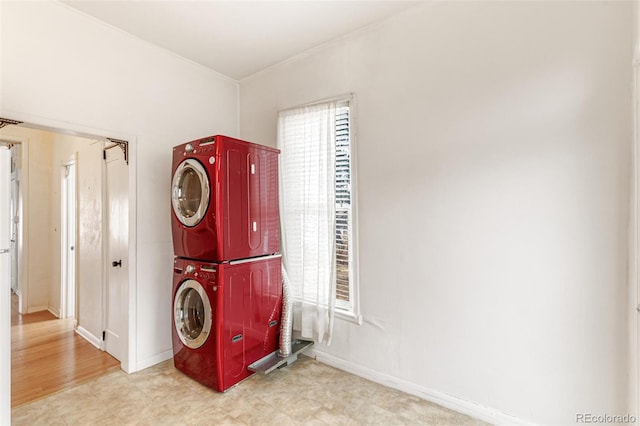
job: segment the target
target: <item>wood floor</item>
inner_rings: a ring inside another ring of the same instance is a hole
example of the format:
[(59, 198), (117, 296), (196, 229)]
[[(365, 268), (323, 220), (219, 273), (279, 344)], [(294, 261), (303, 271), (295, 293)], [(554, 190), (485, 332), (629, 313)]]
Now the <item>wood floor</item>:
[(12, 408), (102, 376), (119, 369), (119, 362), (108, 354), (99, 350), (74, 332), (72, 319), (58, 319), (47, 311), (23, 315), (18, 314), (17, 306), (18, 298), (14, 294), (12, 298), (11, 335), (11, 360), (12, 364), (11, 379)]

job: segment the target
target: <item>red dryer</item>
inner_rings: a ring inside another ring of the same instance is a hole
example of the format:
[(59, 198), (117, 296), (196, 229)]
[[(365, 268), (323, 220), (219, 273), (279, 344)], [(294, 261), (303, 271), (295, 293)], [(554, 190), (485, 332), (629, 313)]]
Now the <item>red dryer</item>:
[(172, 233), (175, 256), (214, 262), (260, 256), (279, 252), (278, 159), (280, 150), (220, 135), (195, 140), (173, 148), (172, 175)]
[(178, 258), (174, 259), (173, 288), (173, 314), (172, 341), (175, 367), (190, 377), (209, 387), (222, 392), (253, 374), (246, 367), (275, 351), (277, 347), (282, 298), (281, 273), (281, 259), (279, 254), (252, 260), (243, 260), (217, 264)]

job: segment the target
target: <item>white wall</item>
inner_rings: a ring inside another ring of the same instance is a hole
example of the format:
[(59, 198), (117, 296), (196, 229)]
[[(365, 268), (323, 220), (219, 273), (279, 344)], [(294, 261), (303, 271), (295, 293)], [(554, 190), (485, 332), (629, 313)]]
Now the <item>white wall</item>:
[(636, 0), (633, 2), (634, 52), (634, 90), (633, 94), (634, 108), (634, 135), (633, 150), (635, 154), (632, 158), (632, 181), (630, 193), (630, 219), (629, 233), (630, 237), (629, 244), (630, 251), (629, 270), (628, 309), (630, 313), (629, 318), (628, 336), (629, 346), (628, 352), (629, 356), (629, 368), (628, 389), (629, 411), (638, 413), (639, 401), (640, 378), (638, 375), (640, 363), (639, 341), (640, 331), (640, 319), (637, 309), (640, 304), (639, 296), (638, 261), (638, 249), (640, 241), (638, 239), (638, 166), (639, 162), (638, 143), (638, 124), (640, 120), (638, 108), (638, 85), (640, 81), (640, 2)]
[(170, 167), (171, 147), (185, 141), (216, 133), (237, 136), (237, 83), (220, 75), (88, 18), (56, 2), (0, 2), (1, 15), (0, 116), (105, 136), (131, 139), (132, 161), (130, 177), (136, 203), (131, 207), (136, 227), (135, 236), (136, 270), (131, 293), (134, 330), (130, 336), (129, 371), (142, 368), (171, 356), (170, 326), (172, 246), (170, 228)]
[(441, 2), (417, 7), (364, 31), (287, 61), (240, 82), (241, 137), (274, 146), (277, 110), (349, 92), (357, 96), (355, 123), (359, 187), (360, 287), (363, 326), (338, 320), (332, 346), (316, 348), (339, 364), (399, 383), (424, 395), (441, 395), (488, 414), (492, 410), (541, 424), (574, 424), (578, 413), (627, 413), (627, 256), (631, 131), (632, 3), (624, 2)]
[(37, 137), (29, 140), (23, 148), (28, 150), (29, 165), (27, 183), (23, 186), (28, 188), (28, 199), (25, 210), (25, 224), (28, 229), (24, 236), (29, 239), (25, 243), (28, 255), (23, 260), (23, 264), (28, 270), (27, 276), (29, 284), (27, 313), (49, 309), (49, 291), (52, 265), (50, 253), (51, 233), (51, 214), (50, 210), (51, 196), (50, 178), (51, 172), (52, 146), (49, 135), (43, 134), (42, 137)]

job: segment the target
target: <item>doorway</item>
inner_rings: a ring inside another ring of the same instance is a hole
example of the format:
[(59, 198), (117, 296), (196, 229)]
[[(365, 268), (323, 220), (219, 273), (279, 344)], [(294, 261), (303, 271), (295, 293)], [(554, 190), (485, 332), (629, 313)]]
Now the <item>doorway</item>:
[[(21, 320), (39, 315), (43, 316), (76, 319), (69, 332), (76, 338), (83, 339), (105, 351), (104, 284), (107, 269), (111, 264), (105, 249), (103, 226), (107, 213), (105, 205), (107, 165), (102, 150), (108, 142), (104, 138), (84, 137), (20, 126), (9, 126), (0, 130), (0, 139), (23, 140), (23, 168), (15, 167), (16, 185), (18, 196), (14, 205), (26, 219), (16, 221), (25, 228), (21, 235), (19, 226), (16, 241), (24, 240), (23, 263), (18, 268), (18, 278), (13, 286), (23, 295), (41, 299), (22, 300)], [(111, 298), (111, 306), (119, 306), (124, 314), (120, 316), (125, 332), (121, 333), (119, 357), (123, 369), (127, 370), (129, 313), (128, 308), (129, 287), (127, 279), (118, 294), (122, 299)], [(94, 226), (86, 227), (79, 214), (89, 204), (93, 217), (101, 220)], [(127, 265), (125, 275), (131, 270), (129, 256), (129, 245), (120, 257), (123, 265)], [(93, 241), (99, 249), (90, 253), (82, 249), (82, 241)], [(23, 358), (28, 348), (15, 345), (12, 349), (12, 357), (17, 348)], [(80, 197), (84, 193), (84, 201), (88, 201), (87, 190), (95, 191), (90, 195), (91, 203), (82, 205)], [(129, 185), (122, 186), (124, 199), (129, 202)], [(43, 222), (31, 228), (30, 217), (36, 217)], [(131, 222), (128, 217), (123, 221), (128, 235)], [(95, 293), (82, 287), (88, 283), (95, 285)], [(75, 370), (71, 365), (57, 370)], [(128, 179), (129, 170), (127, 166), (123, 172)], [(20, 270), (28, 270), (26, 274), (20, 274)], [(44, 361), (52, 363), (52, 356)], [(43, 288), (38, 282), (47, 282)], [(42, 189), (37, 185), (49, 184)], [(29, 211), (39, 213), (29, 215)], [(87, 299), (80, 296), (84, 292)]]

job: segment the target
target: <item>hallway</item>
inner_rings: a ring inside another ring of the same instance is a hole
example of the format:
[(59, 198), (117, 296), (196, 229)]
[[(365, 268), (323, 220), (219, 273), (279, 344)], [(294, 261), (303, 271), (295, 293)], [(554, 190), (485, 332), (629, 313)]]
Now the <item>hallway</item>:
[(12, 365), (11, 378), (11, 406), (16, 407), (100, 377), (109, 373), (119, 370), (119, 362), (108, 354), (99, 350), (74, 332), (72, 319), (59, 319), (47, 311), (43, 311), (24, 315), (18, 314), (18, 297), (13, 294), (11, 313), (11, 361)]

